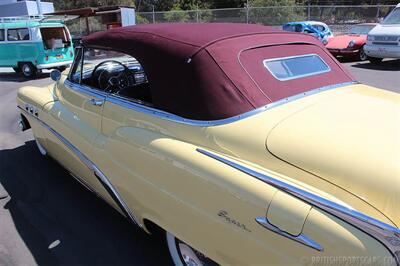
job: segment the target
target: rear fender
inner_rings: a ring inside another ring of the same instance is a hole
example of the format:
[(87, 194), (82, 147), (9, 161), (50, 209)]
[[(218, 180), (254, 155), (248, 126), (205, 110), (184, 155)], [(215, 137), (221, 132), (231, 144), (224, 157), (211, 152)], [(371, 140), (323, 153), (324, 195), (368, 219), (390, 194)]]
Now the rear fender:
[[(384, 258), (390, 256), (386, 249), (376, 240), (352, 226), (344, 223), (340, 220), (310, 207), (303, 206), (303, 211), (299, 211), (291, 205), (300, 206), (305, 205), (291, 196), (276, 196), (277, 189), (265, 183), (199, 152), (198, 146), (165, 136), (161, 133), (141, 128), (120, 127), (111, 136), (98, 139), (95, 153), (99, 156), (99, 166), (118, 188), (132, 210), (141, 220), (148, 219), (204, 253), (217, 262), (223, 264), (265, 264), (267, 259), (270, 264), (297, 264), (306, 258), (311, 259), (316, 256), (339, 256), (343, 255), (364, 256), (371, 254)], [(276, 208), (268, 214), (271, 222), (292, 234), (302, 232), (312, 239), (317, 240), (322, 247), (323, 251), (316, 250), (266, 228), (255, 221), (257, 217), (267, 217), (267, 211), (273, 199)], [(233, 158), (226, 157), (236, 162), (257, 169), (253, 164)], [(269, 175), (282, 179), (281, 175), (268, 171)], [(337, 234), (334, 242), (328, 237), (332, 234)], [(299, 223), (294, 223), (290, 219), (299, 218)], [(324, 225), (329, 222), (329, 229)]]

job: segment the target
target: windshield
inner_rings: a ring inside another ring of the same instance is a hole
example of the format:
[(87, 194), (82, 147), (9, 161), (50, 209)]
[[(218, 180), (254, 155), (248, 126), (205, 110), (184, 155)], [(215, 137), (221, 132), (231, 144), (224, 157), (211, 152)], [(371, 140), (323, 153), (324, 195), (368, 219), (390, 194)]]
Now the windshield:
[[(114, 51), (101, 50), (95, 49), (85, 49), (83, 61), (83, 72), (81, 68), (82, 67), (81, 63), (77, 63), (75, 67), (72, 71), (70, 76), (72, 81), (79, 83), (81, 76), (81, 70), (82, 72), (83, 79), (90, 79), (93, 73), (94, 67), (105, 61), (109, 61), (110, 62), (101, 65), (99, 69), (107, 70), (112, 71), (119, 71), (123, 70), (123, 66), (117, 63), (119, 62), (126, 66), (132, 70), (140, 70), (142, 69), (140, 65), (136, 59), (128, 55)], [(78, 57), (79, 60), (83, 60), (82, 59)]]
[(354, 34), (367, 35), (369, 32), (375, 25), (358, 25), (354, 26), (350, 29), (349, 34)]
[(383, 24), (400, 24), (400, 8), (396, 8), (386, 17), (382, 23)]

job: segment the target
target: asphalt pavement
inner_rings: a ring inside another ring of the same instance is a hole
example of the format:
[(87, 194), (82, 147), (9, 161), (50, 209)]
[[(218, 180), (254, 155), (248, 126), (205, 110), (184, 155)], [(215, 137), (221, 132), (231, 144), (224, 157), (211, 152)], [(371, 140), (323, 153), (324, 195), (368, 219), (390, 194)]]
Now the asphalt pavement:
[[(27, 80), (16, 74), (10, 69), (0, 69), (0, 265), (145, 265), (170, 265), (170, 261), (162, 239), (149, 236), (133, 226), (118, 213), (75, 181), (63, 168), (50, 158), (42, 157), (36, 149), (31, 130), (22, 133), (17, 124), (19, 112), (16, 107), (16, 94), (18, 88), (26, 85), (43, 86), (51, 83), (48, 73), (42, 74), (35, 80)], [(344, 62), (345, 67), (360, 81), (366, 84), (400, 93), (400, 60), (385, 60), (379, 65), (373, 65), (367, 62)]]
[(32, 81), (26, 80), (9, 69), (2, 69), (0, 75), (0, 266), (41, 265), (171, 265), (169, 257), (162, 238), (158, 237), (150, 237), (141, 230), (136, 228), (110, 206), (87, 190), (76, 181), (55, 161), (40, 155), (34, 143), (31, 130), (21, 132), (17, 123), (19, 113), (16, 107), (16, 94), (19, 87), (30, 85), (35, 86), (43, 86), (51, 83), (48, 73), (42, 75), (37, 79)]
[(359, 62), (355, 62), (347, 60), (341, 60), (345, 66), (353, 75), (357, 80), (365, 84), (379, 88), (388, 90), (400, 93), (400, 60), (385, 60), (381, 63), (376, 65), (372, 64), (367, 61)]

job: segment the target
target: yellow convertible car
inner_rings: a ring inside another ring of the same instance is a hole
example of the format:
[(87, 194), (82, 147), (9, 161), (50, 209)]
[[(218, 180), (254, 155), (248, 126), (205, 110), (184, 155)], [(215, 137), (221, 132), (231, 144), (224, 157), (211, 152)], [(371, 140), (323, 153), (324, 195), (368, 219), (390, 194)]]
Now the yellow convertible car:
[(56, 70), (50, 73), (56, 84), (44, 88), (24, 87), (19, 90), (18, 103), (23, 131), (31, 127), (40, 152), (57, 160), (80, 182), (115, 208), (134, 224), (149, 233), (164, 232), (165, 242), (175, 265), (400, 265), (400, 95), (360, 84), (333, 58), (320, 42), (311, 36), (277, 30), (259, 25), (231, 24), (181, 24), (177, 23), (131, 26), (93, 34), (83, 38), (81, 46), (76, 48), (75, 61), (69, 70), (61, 73)]

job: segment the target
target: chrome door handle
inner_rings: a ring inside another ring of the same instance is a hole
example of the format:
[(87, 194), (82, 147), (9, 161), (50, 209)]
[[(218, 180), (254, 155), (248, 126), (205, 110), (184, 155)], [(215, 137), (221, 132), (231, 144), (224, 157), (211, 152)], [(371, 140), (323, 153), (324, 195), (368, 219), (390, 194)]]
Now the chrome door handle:
[(323, 247), (315, 241), (307, 236), (303, 234), (300, 234), (296, 236), (290, 234), (286, 232), (281, 230), (277, 227), (273, 225), (269, 222), (267, 218), (263, 217), (258, 217), (255, 219), (257, 223), (266, 228), (276, 233), (307, 246), (308, 246), (319, 251), (323, 251)]
[(92, 105), (97, 106), (102, 106), (104, 102), (104, 100), (95, 99), (91, 99), (90, 102)]

